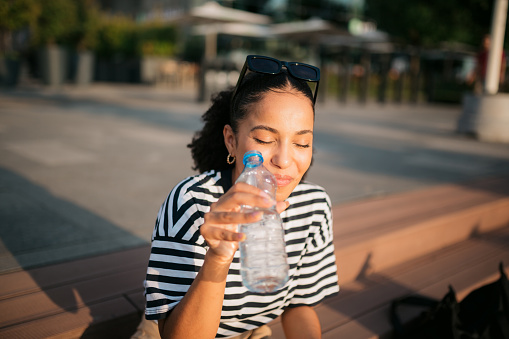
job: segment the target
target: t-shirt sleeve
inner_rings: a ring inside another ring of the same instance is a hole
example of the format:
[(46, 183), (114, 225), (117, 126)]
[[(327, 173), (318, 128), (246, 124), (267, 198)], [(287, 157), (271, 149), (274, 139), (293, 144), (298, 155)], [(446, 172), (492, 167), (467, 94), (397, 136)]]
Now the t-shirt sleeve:
[(145, 283), (145, 290), (146, 304), (145, 315), (147, 319), (154, 320), (166, 318), (171, 310), (180, 302), (190, 287), (203, 263), (206, 251), (205, 243), (199, 231), (199, 227), (203, 224), (205, 212), (209, 210), (209, 204), (201, 201), (193, 192), (187, 189), (185, 181), (175, 187), (161, 207), (158, 214), (152, 238), (152, 245)]
[(323, 208), (314, 213), (319, 216), (315, 222), (310, 226), (312, 230), (307, 242), (305, 251), (298, 269), (298, 282), (291, 302), (289, 307), (304, 306), (313, 306), (322, 301), (325, 297), (336, 294), (339, 291), (336, 260), (334, 252), (333, 235), (332, 215), (330, 199), (324, 191), (324, 199)]

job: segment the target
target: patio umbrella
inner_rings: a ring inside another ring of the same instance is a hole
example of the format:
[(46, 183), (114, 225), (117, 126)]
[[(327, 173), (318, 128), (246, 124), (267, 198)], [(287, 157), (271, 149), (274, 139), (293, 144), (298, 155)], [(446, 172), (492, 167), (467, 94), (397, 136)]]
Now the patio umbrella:
[(193, 30), (194, 34), (205, 35), (205, 53), (206, 59), (212, 59), (216, 57), (217, 53), (217, 35), (221, 33), (243, 36), (254, 36), (258, 37), (267, 35), (269, 30), (264, 26), (271, 23), (270, 17), (263, 15), (250, 12), (222, 6), (216, 2), (210, 1), (202, 5), (195, 7), (185, 13), (172, 17), (164, 18), (168, 22), (172, 22), (181, 25), (195, 25)]

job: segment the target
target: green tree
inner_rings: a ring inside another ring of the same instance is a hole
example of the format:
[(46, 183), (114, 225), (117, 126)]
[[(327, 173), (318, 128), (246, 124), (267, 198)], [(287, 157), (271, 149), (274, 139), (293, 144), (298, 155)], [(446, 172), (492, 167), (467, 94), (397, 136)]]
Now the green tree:
[(76, 26), (77, 19), (76, 2), (67, 0), (38, 0), (41, 10), (40, 15), (38, 16), (36, 24), (32, 32), (33, 34), (33, 40), (36, 45), (45, 45), (59, 43), (68, 43)]
[(139, 54), (146, 56), (165, 56), (163, 57), (173, 56), (176, 52), (177, 30), (174, 26), (158, 22), (144, 24), (138, 27), (138, 44)]
[(137, 39), (137, 25), (132, 19), (125, 16), (115, 15), (116, 16), (103, 17), (98, 33), (98, 40), (97, 53), (100, 57), (107, 58), (118, 57), (127, 58), (136, 56), (138, 52)]
[(12, 36), (13, 32), (29, 27), (34, 24), (40, 12), (40, 8), (39, 3), (35, 0), (0, 0), (0, 54), (8, 54), (13, 53)]
[(433, 46), (443, 41), (464, 43), (478, 46), (484, 34), (489, 33), (494, 1), (480, 0), (416, 0), (412, 1), (402, 0), (366, 0), (365, 14), (377, 22), (378, 29), (385, 31), (397, 38), (402, 42), (418, 46)]
[(76, 3), (76, 21), (72, 35), (72, 42), (78, 50), (91, 50), (95, 48), (97, 44), (97, 37), (100, 26), (101, 12), (95, 0), (74, 0)]

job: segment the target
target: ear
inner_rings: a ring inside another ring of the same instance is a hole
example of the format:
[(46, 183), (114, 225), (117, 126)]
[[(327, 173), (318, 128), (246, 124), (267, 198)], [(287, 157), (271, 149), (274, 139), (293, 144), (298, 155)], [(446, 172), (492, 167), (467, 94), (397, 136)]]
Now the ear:
[(227, 124), (226, 126), (225, 124), (223, 131), (224, 141), (225, 145), (228, 150), (229, 153), (234, 155), (235, 154), (236, 144), (236, 140), (235, 135), (231, 126)]

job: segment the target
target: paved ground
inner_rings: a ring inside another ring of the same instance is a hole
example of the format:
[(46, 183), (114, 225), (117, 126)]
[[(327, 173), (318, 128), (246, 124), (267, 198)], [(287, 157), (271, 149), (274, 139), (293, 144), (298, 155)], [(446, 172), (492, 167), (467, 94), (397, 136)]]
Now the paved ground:
[[(191, 159), (186, 145), (200, 125), (200, 116), (209, 105), (195, 103), (195, 93), (139, 86), (97, 84), (87, 88), (66, 87), (56, 90), (33, 86), (0, 93), (0, 272), (48, 264), (135, 246), (149, 242), (157, 210), (171, 188), (180, 180), (193, 173)], [(455, 106), (341, 105), (330, 101), (317, 108), (315, 144), (315, 160), (308, 179), (325, 186), (335, 204), (348, 201), (492, 175), (509, 173), (509, 145), (484, 143), (453, 133), (461, 107)]]

